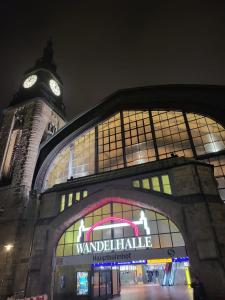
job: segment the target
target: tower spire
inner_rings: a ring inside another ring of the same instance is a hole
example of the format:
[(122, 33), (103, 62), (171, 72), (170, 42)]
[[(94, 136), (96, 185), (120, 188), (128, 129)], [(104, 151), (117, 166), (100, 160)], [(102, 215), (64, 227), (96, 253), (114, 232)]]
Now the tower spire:
[(46, 46), (44, 47), (42, 57), (37, 60), (35, 66), (37, 68), (45, 68), (50, 70), (56, 73), (57, 67), (54, 61), (53, 57), (54, 53), (53, 48), (53, 44), (52, 37), (50, 37), (47, 42)]

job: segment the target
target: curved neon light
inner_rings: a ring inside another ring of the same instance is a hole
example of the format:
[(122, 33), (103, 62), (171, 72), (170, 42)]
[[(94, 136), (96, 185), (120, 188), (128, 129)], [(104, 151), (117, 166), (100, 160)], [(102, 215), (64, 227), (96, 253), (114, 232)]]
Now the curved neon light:
[(108, 217), (95, 223), (95, 224), (91, 226), (89, 230), (87, 231), (85, 240), (89, 242), (90, 240), (90, 236), (94, 229), (99, 226), (109, 222), (111, 221), (115, 221), (123, 223), (127, 223), (128, 224), (133, 228), (134, 234), (136, 237), (139, 236), (139, 231), (138, 226), (131, 221), (129, 220), (117, 217), (115, 217), (111, 216), (113, 217)]

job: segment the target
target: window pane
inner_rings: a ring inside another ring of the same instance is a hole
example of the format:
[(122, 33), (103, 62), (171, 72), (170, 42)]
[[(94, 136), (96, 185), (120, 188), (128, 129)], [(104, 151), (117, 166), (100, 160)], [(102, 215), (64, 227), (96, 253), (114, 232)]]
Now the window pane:
[(225, 130), (222, 126), (210, 118), (206, 117), (203, 116), (198, 114), (188, 113), (187, 116), (193, 139), (194, 145), (196, 149), (197, 155), (201, 155), (203, 154), (217, 152), (225, 149), (225, 144), (223, 136), (224, 136)]
[(148, 111), (123, 111), (123, 118), (125, 134), (125, 148), (127, 165), (130, 166), (144, 163), (155, 160), (156, 158), (155, 152), (154, 145), (152, 141), (152, 137), (150, 124), (149, 113)]
[(142, 180), (142, 185), (144, 189), (148, 189), (149, 191), (150, 188), (149, 179), (147, 178), (143, 179)]
[(65, 195), (62, 195), (61, 198), (60, 211), (61, 213), (65, 208)]
[(140, 180), (134, 180), (132, 181), (133, 187), (138, 188), (140, 188)]
[(56, 252), (56, 256), (63, 256), (63, 254), (64, 246), (60, 245), (58, 247), (57, 245)]
[(160, 191), (160, 186), (158, 177), (153, 177), (151, 178), (153, 190), (156, 191)]
[(173, 246), (176, 247), (180, 246), (184, 246), (184, 244), (185, 246), (184, 241), (181, 234), (179, 233), (172, 233)]
[(64, 256), (71, 256), (72, 255), (73, 247), (72, 248), (73, 244), (65, 244), (64, 249)]
[(73, 195), (71, 192), (68, 196), (68, 207), (70, 207), (72, 205)]
[(172, 247), (172, 243), (170, 234), (161, 234), (160, 236), (160, 240), (161, 248)]
[(98, 150), (99, 152), (99, 171), (102, 172), (122, 168), (124, 167), (123, 155), (122, 144), (120, 113), (116, 114), (98, 125), (98, 135), (101, 136), (103, 132), (104, 140), (100, 139), (98, 144), (99, 144)]
[(171, 157), (171, 154), (176, 154), (180, 156), (193, 156), (187, 130), (182, 112), (170, 111), (152, 111), (153, 121), (155, 131), (156, 141), (160, 159)]
[(157, 223), (158, 223), (158, 227), (159, 233), (166, 233), (170, 232), (168, 220), (158, 220)]

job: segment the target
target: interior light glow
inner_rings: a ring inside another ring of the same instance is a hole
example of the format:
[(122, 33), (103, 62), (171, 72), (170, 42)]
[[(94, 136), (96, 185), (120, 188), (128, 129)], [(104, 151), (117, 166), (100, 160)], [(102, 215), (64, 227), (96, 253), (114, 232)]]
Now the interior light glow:
[(98, 263), (92, 264), (92, 267), (95, 268), (99, 267), (112, 266), (123, 266), (134, 265), (141, 264), (145, 264), (148, 262), (145, 260), (139, 260), (135, 261), (131, 261), (121, 262), (123, 261), (119, 262), (110, 262)]
[(191, 285), (191, 280), (190, 276), (189, 267), (185, 267), (185, 272), (187, 285), (191, 286), (189, 285)]
[(172, 261), (175, 262), (189, 262), (189, 257), (179, 257), (175, 258), (176, 257), (172, 258)]
[(172, 258), (163, 258), (159, 259), (153, 259), (147, 260), (147, 264), (156, 264), (171, 263), (172, 262)]
[(8, 244), (4, 246), (7, 252), (11, 251), (11, 250), (14, 246), (12, 244)]

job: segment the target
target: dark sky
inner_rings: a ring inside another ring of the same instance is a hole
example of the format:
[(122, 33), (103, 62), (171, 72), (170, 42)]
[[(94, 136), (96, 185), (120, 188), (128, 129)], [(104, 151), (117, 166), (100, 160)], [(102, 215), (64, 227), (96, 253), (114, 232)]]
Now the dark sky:
[(64, 83), (64, 100), (69, 118), (89, 108), (113, 92), (119, 89), (139, 86), (176, 83), (225, 84), (225, 1), (212, 0), (203, 1), (143, 0), (106, 0), (102, 1), (94, 0), (87, 1), (83, 0), (39, 1), (8, 0), (1, 1), (0, 8), (0, 67), (0, 108), (5, 107), (9, 102), (21, 82), (22, 74), (33, 65), (36, 59), (41, 56), (42, 50), (49, 36), (53, 36), (55, 52), (55, 60), (58, 66), (58, 72)]

